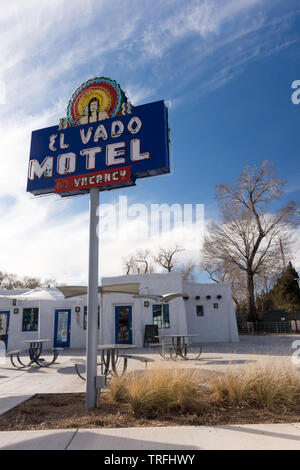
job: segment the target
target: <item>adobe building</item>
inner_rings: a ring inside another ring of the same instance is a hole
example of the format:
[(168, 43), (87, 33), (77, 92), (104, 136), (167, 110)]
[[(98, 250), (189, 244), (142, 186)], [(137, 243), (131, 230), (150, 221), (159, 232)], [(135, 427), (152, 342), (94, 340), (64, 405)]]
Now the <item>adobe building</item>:
[[(101, 286), (131, 283), (139, 283), (139, 295), (119, 293), (106, 293), (99, 297), (98, 327), (99, 333), (99, 343), (129, 343), (143, 348), (145, 325), (157, 325), (159, 334), (199, 334), (195, 341), (203, 343), (216, 342), (235, 342), (239, 341), (236, 319), (230, 286), (225, 284), (200, 283), (183, 280), (181, 274), (172, 272), (108, 277), (102, 278)], [(24, 340), (39, 339), (51, 339), (50, 347), (86, 348), (87, 310), (87, 295), (66, 299), (57, 288), (39, 288), (29, 291), (0, 291), (0, 340), (4, 341), (8, 351), (15, 349), (25, 349)], [(168, 303), (162, 304), (159, 300), (159, 296), (171, 293), (180, 293), (184, 296), (175, 298)], [(103, 329), (99, 327), (103, 322)]]

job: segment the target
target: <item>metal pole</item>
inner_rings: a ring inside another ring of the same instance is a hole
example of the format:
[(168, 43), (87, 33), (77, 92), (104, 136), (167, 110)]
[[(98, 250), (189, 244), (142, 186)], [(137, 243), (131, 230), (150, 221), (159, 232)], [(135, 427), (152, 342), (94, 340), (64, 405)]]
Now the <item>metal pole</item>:
[(100, 300), (100, 342), (101, 346), (103, 344), (104, 328), (104, 321), (103, 304), (103, 293), (101, 293)]
[(163, 303), (161, 300), (160, 304), (161, 302), (161, 318), (162, 324), (161, 322), (162, 332), (162, 336), (163, 352), (163, 358), (165, 354), (165, 349), (164, 336), (163, 338), (164, 334), (164, 316), (163, 307)]
[(98, 334), (97, 325), (98, 303), (98, 270), (99, 248), (99, 241), (97, 232), (99, 219), (98, 207), (99, 207), (99, 188), (92, 188), (90, 191), (90, 219), (89, 242), (89, 264), (88, 287), (88, 297), (87, 308), (88, 312), (87, 337), (87, 345), (86, 349), (87, 353), (86, 362), (86, 409), (96, 408), (97, 404), (96, 389), (97, 363), (97, 346)]
[[(103, 340), (104, 326), (104, 322), (103, 303), (103, 294), (101, 291), (100, 302), (100, 345), (103, 345)], [(103, 375), (104, 371), (103, 362), (101, 359), (101, 375)]]

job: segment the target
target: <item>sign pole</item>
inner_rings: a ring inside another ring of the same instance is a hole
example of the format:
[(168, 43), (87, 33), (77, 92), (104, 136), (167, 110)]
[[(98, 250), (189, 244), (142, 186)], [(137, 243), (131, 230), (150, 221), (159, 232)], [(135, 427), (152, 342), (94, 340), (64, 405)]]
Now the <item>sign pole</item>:
[(86, 408), (88, 409), (95, 408), (97, 403), (96, 390), (97, 362), (97, 343), (98, 337), (97, 324), (98, 302), (98, 270), (99, 248), (98, 230), (99, 214), (98, 210), (99, 204), (99, 188), (90, 188), (90, 218), (89, 241), (89, 268), (88, 283), (87, 330), (87, 345), (86, 350), (87, 354), (86, 359)]
[[(27, 185), (27, 190), (35, 195), (55, 193), (66, 197), (89, 192), (90, 196), (89, 263), (88, 288), (88, 303), (86, 351), (86, 408), (95, 408), (97, 404), (96, 390), (98, 330), (97, 326), (98, 300), (98, 274), (99, 240), (97, 232), (99, 220), (98, 210), (99, 206), (99, 191), (134, 186), (137, 178), (148, 177), (170, 173), (170, 168), (168, 110), (163, 100), (135, 107), (128, 101), (125, 93), (116, 81), (106, 77), (94, 77), (76, 88), (69, 101), (66, 116), (60, 120), (59, 125), (33, 131), (31, 138), (31, 145)], [(103, 300), (101, 300), (102, 307), (101, 318), (101, 343), (103, 340)], [(41, 313), (39, 308), (40, 319), (39, 324), (41, 328)], [(89, 124), (88, 128), (82, 127)]]

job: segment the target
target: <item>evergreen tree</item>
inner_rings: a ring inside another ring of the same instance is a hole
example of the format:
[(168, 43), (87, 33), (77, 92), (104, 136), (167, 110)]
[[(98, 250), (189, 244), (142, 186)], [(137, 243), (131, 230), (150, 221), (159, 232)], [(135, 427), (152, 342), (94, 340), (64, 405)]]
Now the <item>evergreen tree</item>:
[(276, 282), (274, 286), (270, 292), (270, 297), (272, 308), (279, 309), (283, 309), (290, 312), (300, 311), (300, 291), (297, 280), (295, 280), (299, 278), (297, 271), (293, 267), (291, 262), (289, 262), (286, 268), (283, 272), (281, 276)]

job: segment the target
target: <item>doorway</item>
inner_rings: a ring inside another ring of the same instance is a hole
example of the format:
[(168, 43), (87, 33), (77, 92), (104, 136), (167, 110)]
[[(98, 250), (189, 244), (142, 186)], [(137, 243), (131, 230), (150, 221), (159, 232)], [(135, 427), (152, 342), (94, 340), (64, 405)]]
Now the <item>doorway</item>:
[(132, 344), (132, 306), (115, 306), (115, 340), (116, 344)]
[(4, 342), (5, 344), (6, 349), (7, 349), (8, 337), (9, 324), (9, 320), (10, 312), (8, 311), (0, 311), (0, 341)]
[(54, 336), (54, 340), (53, 347), (70, 347), (70, 340), (71, 318), (71, 309), (66, 309), (64, 310), (55, 310), (55, 317)]

